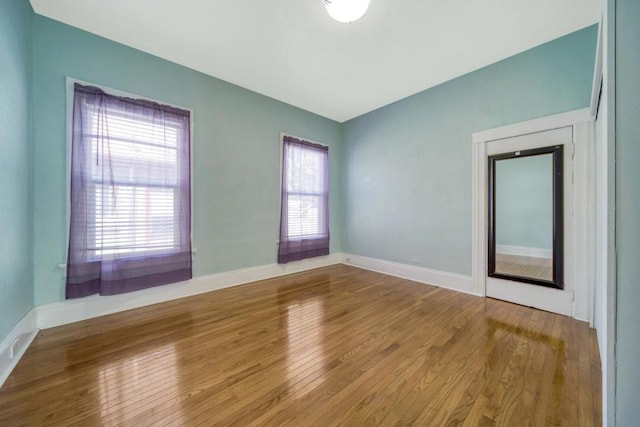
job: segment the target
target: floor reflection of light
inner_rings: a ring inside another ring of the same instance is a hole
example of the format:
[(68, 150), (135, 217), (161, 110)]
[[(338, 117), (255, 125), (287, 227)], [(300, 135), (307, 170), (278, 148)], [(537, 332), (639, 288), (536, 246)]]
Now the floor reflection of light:
[[(163, 390), (174, 390), (178, 388), (178, 369), (176, 355), (176, 350), (174, 344), (164, 346), (151, 349), (120, 360), (108, 363), (98, 371), (98, 378), (100, 394), (101, 416), (104, 421), (115, 421), (119, 423), (141, 415), (141, 412), (152, 407), (149, 403), (154, 401)], [(180, 414), (172, 413), (180, 416), (174, 419), (179, 425), (183, 414), (177, 409)]]
[(316, 378), (313, 382), (316, 387), (324, 382), (325, 365), (324, 360), (323, 326), (324, 314), (324, 300), (320, 297), (314, 297), (289, 304), (287, 311), (287, 326), (288, 342), (287, 365), (287, 378), (290, 385), (295, 384), (308, 375), (312, 375)]

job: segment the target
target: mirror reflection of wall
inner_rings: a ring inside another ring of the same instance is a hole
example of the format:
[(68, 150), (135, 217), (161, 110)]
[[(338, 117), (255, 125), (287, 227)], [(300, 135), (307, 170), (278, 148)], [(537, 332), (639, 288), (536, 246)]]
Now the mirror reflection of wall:
[(552, 246), (553, 240), (553, 154), (547, 154), (498, 160), (495, 166), (495, 211), (496, 255), (495, 272), (549, 281), (553, 280)]

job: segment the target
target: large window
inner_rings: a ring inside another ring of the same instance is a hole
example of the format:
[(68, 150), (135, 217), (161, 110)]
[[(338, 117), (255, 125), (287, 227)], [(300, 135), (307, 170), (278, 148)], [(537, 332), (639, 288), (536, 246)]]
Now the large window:
[(284, 136), (283, 138), (281, 212), (280, 238), (278, 258), (278, 262), (282, 263), (317, 256), (329, 254), (328, 181), (328, 148), (292, 137)]
[(74, 103), (71, 178), (71, 216), (67, 279), (67, 297), (71, 298), (97, 293), (105, 295), (125, 292), (187, 279), (191, 277), (190, 196), (190, 112), (148, 101), (111, 95), (97, 88), (76, 84), (74, 88)]

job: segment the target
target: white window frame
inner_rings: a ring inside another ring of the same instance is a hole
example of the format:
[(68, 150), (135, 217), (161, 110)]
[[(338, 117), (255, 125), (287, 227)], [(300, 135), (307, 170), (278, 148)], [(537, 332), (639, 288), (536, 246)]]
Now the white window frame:
[[(284, 171), (283, 157), (284, 143), (284, 138), (287, 137), (293, 138), (321, 146), (331, 148), (327, 145), (307, 138), (301, 137), (291, 134), (281, 132), (280, 135), (279, 160), (279, 175), (278, 192), (279, 196), (278, 201), (277, 221), (278, 225), (276, 233), (276, 245), (279, 245), (280, 241), (280, 220), (282, 201), (282, 183)], [(294, 238), (290, 238), (290, 240), (303, 240), (309, 237), (296, 237)], [(329, 200), (331, 196), (330, 189), (330, 175), (329, 177), (329, 185), (327, 190)], [(323, 235), (318, 235), (317, 238), (323, 238)], [(329, 206), (327, 206), (327, 211), (329, 211)], [(326, 161), (330, 161), (328, 157)], [(326, 156), (329, 156), (328, 152)]]
[[(73, 128), (74, 86), (77, 83), (81, 85), (96, 87), (111, 95), (136, 99), (144, 100), (188, 111), (190, 114), (189, 126), (190, 174), (190, 197), (191, 205), (190, 210), (191, 216), (190, 221), (191, 223), (190, 236), (192, 244), (192, 248), (196, 247), (193, 237), (194, 222), (193, 213), (194, 156), (193, 147), (194, 111), (190, 108), (164, 101), (128, 92), (91, 82), (85, 81), (71, 77), (66, 77), (66, 167), (65, 182), (66, 190), (66, 225), (65, 248), (69, 247), (70, 220), (71, 208), (71, 178), (72, 148)], [(66, 263), (58, 264), (58, 268), (66, 269)], [(192, 249), (192, 255), (198, 251)]]

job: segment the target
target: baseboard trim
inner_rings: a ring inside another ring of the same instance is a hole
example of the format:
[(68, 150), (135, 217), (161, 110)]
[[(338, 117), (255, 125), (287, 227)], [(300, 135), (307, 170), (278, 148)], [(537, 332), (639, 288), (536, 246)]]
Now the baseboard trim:
[(507, 255), (513, 255), (529, 257), (540, 258), (552, 258), (552, 249), (547, 249), (530, 247), (526, 247), (507, 245), (497, 245), (496, 252)]
[(345, 254), (345, 264), (389, 275), (436, 286), (476, 296), (483, 296), (474, 289), (473, 277), (434, 270), (426, 268), (357, 255)]
[[(37, 310), (33, 307), (12, 330), (6, 337), (0, 345), (0, 388), (2, 386), (24, 354), (38, 332), (37, 323)], [(13, 354), (10, 353), (13, 346)]]
[[(344, 264), (477, 296), (482, 296), (474, 291), (472, 277), (356, 255), (335, 253), (330, 255), (284, 264), (271, 264), (198, 277), (187, 281), (146, 290), (113, 296), (95, 296), (36, 306), (22, 319), (0, 345), (0, 386), (2, 385), (40, 330), (168, 301), (258, 281), (337, 264)], [(14, 349), (13, 358), (9, 357), (12, 345)]]
[(343, 263), (346, 255), (342, 253), (335, 253), (327, 256), (318, 257), (284, 264), (271, 264), (198, 277), (190, 280), (178, 283), (130, 293), (112, 296), (94, 296), (37, 306), (37, 326), (41, 329), (45, 329), (92, 318), (150, 305), (244, 284), (331, 265)]

